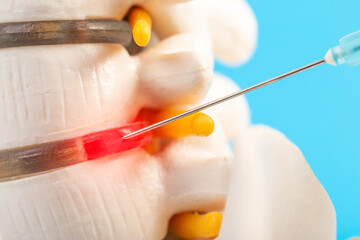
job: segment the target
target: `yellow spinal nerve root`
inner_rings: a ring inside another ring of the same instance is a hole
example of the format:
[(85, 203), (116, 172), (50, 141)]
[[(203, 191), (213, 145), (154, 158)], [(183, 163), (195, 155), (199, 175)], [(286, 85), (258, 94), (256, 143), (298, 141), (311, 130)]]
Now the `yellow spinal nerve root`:
[(205, 214), (201, 214), (194, 212), (189, 212), (185, 213), (174, 215), (170, 221), (170, 231), (177, 235), (179, 237), (183, 239), (195, 239), (202, 238), (200, 239), (212, 238), (216, 238), (219, 234), (222, 222), (222, 214), (217, 212), (212, 212)]
[(138, 7), (133, 7), (130, 11), (128, 18), (129, 22), (133, 29), (133, 38), (136, 44), (142, 47), (144, 47), (149, 43), (151, 36), (152, 22), (149, 14), (144, 10)]
[[(172, 138), (192, 136), (209, 136), (213, 132), (214, 128), (214, 122), (212, 118), (204, 113), (198, 112), (163, 126), (155, 130), (154, 134), (159, 137)], [(173, 110), (163, 110), (153, 116), (153, 121), (157, 122), (179, 114), (185, 111)]]

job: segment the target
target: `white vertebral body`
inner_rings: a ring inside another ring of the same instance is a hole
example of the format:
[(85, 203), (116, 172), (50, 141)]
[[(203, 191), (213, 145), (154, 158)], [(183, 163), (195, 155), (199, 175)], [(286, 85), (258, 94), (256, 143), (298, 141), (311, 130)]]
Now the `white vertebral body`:
[[(195, 104), (202, 100), (210, 86), (213, 78), (215, 82), (207, 98), (212, 98), (237, 89), (226, 78), (213, 75), (212, 65), (214, 52), (227, 62), (240, 62), (248, 58), (256, 45), (256, 22), (246, 2), (225, 1), (234, 24), (209, 24), (217, 18), (227, 19), (222, 1), (205, 1), (182, 3), (168, 0), (140, 1), (117, 1), (113, 0), (97, 1), (82, 0), (66, 1), (32, 1), (26, 0), (12, 1), (0, 0), (0, 22), (69, 19), (111, 18), (122, 19), (133, 4), (143, 6), (152, 16), (154, 29), (160, 40), (138, 55), (131, 57), (123, 46), (114, 44), (77, 44), (0, 49), (0, 150), (81, 136), (85, 134), (125, 124), (133, 120), (140, 109), (146, 107), (159, 108)], [(208, 138), (194, 137), (172, 140), (161, 153), (152, 156), (140, 148), (91, 162), (87, 162), (31, 177), (0, 183), (0, 236), (4, 239), (61, 239), (72, 240), (92, 239), (159, 240), (166, 235), (168, 221), (172, 215), (185, 211), (223, 211), (231, 178), (232, 154), (227, 144), (227, 139), (242, 136), (249, 123), (249, 114), (245, 99), (240, 98), (227, 105), (209, 110), (216, 122), (215, 132)], [(331, 203), (315, 176), (311, 174), (306, 177), (312, 180), (306, 185), (310, 192), (314, 191), (322, 198), (309, 196), (306, 201), (314, 202), (315, 209), (321, 216), (309, 213), (298, 218), (300, 222), (310, 218), (317, 219), (322, 228), (313, 229), (308, 225), (303, 231), (309, 232), (309, 236), (334, 236), (334, 214)], [(235, 46), (225, 47), (215, 34), (220, 27), (224, 34), (231, 34), (242, 43)], [(276, 226), (266, 221), (260, 223), (263, 229), (276, 229), (295, 215), (290, 212), (282, 219), (276, 215)], [(290, 171), (297, 171), (297, 185), (301, 180), (303, 167), (290, 168), (274, 160), (274, 166), (283, 170), (284, 176)], [(271, 204), (254, 209), (247, 215), (261, 216), (271, 208)], [(256, 154), (241, 153), (241, 161), (252, 162)], [(262, 194), (263, 188), (254, 188), (264, 201), (271, 203), (269, 194)], [(269, 176), (258, 174), (257, 167), (247, 179), (257, 176), (266, 181)], [(274, 191), (275, 197), (286, 196), (287, 191)], [(303, 204), (295, 204), (296, 213), (302, 213)], [(283, 189), (293, 189), (295, 185), (287, 181)], [(293, 236), (293, 231), (284, 229), (284, 236)], [(264, 149), (248, 147), (252, 151), (261, 153)], [(306, 162), (302, 157), (298, 165), (308, 167)], [(291, 201), (305, 201), (302, 197), (293, 197)], [(254, 196), (242, 190), (243, 198)], [(246, 153), (242, 143), (235, 147)], [(278, 141), (275, 135), (265, 141)], [(247, 14), (236, 15), (236, 8)], [(286, 152), (290, 154), (297, 149), (289, 148)], [(325, 214), (330, 221), (322, 221)], [(218, 11), (213, 6), (219, 6)]]

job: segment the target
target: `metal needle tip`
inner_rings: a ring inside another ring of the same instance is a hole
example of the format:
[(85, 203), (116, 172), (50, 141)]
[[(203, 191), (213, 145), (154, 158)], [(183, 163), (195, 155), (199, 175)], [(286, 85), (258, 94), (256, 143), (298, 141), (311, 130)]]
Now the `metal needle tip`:
[(242, 95), (270, 84), (278, 81), (306, 70), (325, 63), (325, 58), (315, 62), (281, 75), (252, 86), (229, 95), (220, 98), (204, 104), (194, 108), (181, 114), (175, 116), (164, 120), (139, 130), (133, 132), (124, 136), (123, 139), (128, 139), (142, 134), (162, 126), (177, 120), (213, 106), (231, 99)]

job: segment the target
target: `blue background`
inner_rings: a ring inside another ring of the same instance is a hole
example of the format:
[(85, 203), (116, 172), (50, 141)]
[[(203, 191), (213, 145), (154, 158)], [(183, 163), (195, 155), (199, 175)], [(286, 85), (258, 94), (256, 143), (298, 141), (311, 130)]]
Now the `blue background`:
[[(337, 215), (337, 225), (338, 239), (346, 239), (360, 234), (360, 66), (356, 67), (323, 65), (246, 95), (252, 112), (252, 122), (269, 125), (281, 131), (301, 149), (312, 169), (328, 193), (335, 207)], [(320, 59), (324, 56), (328, 49), (338, 44), (338, 40), (345, 35), (360, 30), (360, 0), (303, 0), (299, 1), (279, 0), (264, 1), (254, 0), (248, 0), (257, 17), (259, 25), (259, 41), (257, 50), (250, 62), (243, 66), (236, 68), (232, 68), (216, 63), (216, 70), (225, 74), (233, 79), (244, 88), (259, 82)]]

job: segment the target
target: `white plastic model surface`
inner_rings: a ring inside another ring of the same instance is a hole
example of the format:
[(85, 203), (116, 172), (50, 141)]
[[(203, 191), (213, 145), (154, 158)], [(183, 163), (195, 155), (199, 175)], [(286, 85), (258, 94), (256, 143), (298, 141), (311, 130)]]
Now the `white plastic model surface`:
[[(224, 219), (223, 230), (219, 239), (335, 239), (336, 233), (334, 209), (328, 196), (310, 169), (300, 151), (280, 133), (267, 127), (249, 125), (249, 111), (245, 99), (241, 98), (208, 111), (216, 122), (215, 132), (209, 137), (192, 137), (173, 139), (161, 153), (152, 155), (142, 149), (138, 149), (30, 177), (0, 183), (0, 234), (3, 240), (29, 239), (105, 240), (160, 240), (166, 236), (169, 219), (175, 214), (186, 211), (223, 211), (229, 194)], [(236, 86), (228, 78), (213, 74), (214, 55), (225, 62), (236, 64), (249, 59), (256, 45), (257, 25), (254, 16), (246, 1), (226, 0), (177, 1), (173, 0), (123, 1), (108, 0), (100, 1), (78, 0), (71, 1), (25, 0), (12, 1), (0, 0), (0, 22), (102, 18), (122, 19), (134, 4), (145, 8), (153, 19), (153, 32), (157, 37), (147, 49), (132, 57), (123, 46), (112, 44), (80, 44), (0, 49), (0, 150), (70, 138), (125, 124), (132, 120), (143, 107), (159, 108), (199, 104), (210, 89), (207, 100), (236, 90)], [(228, 145), (228, 139), (234, 139), (236, 157), (233, 165), (233, 155)], [(227, 192), (232, 178), (230, 193)]]

